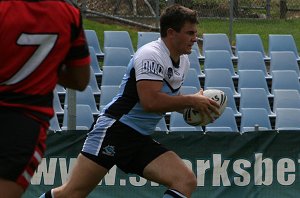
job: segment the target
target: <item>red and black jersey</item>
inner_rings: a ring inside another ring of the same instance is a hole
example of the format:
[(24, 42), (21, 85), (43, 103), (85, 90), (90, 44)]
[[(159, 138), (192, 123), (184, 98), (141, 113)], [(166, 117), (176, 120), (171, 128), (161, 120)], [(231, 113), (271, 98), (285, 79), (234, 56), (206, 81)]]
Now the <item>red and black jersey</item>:
[(53, 117), (52, 99), (53, 95), (52, 92), (57, 82), (59, 69), (63, 64), (69, 67), (77, 67), (82, 65), (89, 64), (90, 59), (87, 44), (85, 39), (80, 11), (74, 5), (62, 0), (0, 0), (0, 101), (0, 106), (21, 108), (33, 114), (39, 115), (38, 118), (44, 120), (43, 117), (47, 119)]

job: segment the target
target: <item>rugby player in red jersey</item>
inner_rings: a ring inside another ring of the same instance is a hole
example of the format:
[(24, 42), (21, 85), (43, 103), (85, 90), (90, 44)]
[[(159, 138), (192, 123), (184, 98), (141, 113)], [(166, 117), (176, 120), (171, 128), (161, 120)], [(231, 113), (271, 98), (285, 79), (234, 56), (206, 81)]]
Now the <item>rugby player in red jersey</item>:
[(90, 59), (86, 40), (83, 29), (80, 10), (69, 2), (61, 0), (1, 0), (0, 5), (0, 124), (0, 196), (7, 198), (21, 197), (28, 186), (32, 176), (43, 156), (45, 149), (46, 132), (49, 126), (49, 120), (55, 114), (52, 106), (53, 90), (58, 83), (65, 87), (81, 91), (85, 89), (89, 81)]

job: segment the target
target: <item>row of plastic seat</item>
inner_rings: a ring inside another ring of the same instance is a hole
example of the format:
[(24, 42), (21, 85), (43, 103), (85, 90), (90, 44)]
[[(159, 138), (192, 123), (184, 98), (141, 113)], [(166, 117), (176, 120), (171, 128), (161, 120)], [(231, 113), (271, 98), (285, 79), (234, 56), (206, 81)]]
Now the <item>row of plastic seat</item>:
[[(270, 99), (263, 88), (242, 88), (241, 91), (240, 97), (237, 104), (236, 100), (230, 88), (226, 87), (210, 87), (207, 89), (219, 89), (225, 92), (228, 98), (228, 105), (233, 111), (235, 116), (241, 116), (242, 109), (247, 108), (265, 108), (269, 116), (276, 116), (277, 108), (300, 108), (300, 96), (299, 91), (292, 89), (285, 89), (283, 90), (279, 89), (274, 91), (274, 98), (272, 99), (272, 103), (270, 103)], [(88, 87), (82, 92), (76, 92), (76, 100), (77, 104), (85, 104), (89, 105), (94, 115), (97, 115), (102, 108), (111, 101), (113, 97), (118, 93), (119, 86), (113, 86), (110, 85), (106, 86), (101, 86), (101, 95), (99, 101), (96, 101), (94, 96), (90, 87)], [(60, 101), (59, 97), (56, 91), (54, 93), (54, 108), (56, 113), (60, 115), (64, 114), (64, 109), (61, 107), (68, 105), (67, 94), (64, 100), (63, 106)], [(181, 90), (182, 94), (192, 94), (198, 91), (197, 87), (189, 86), (183, 86)]]
[[(211, 123), (204, 127), (200, 126), (192, 126), (187, 124), (183, 119), (182, 114), (175, 112), (171, 112), (170, 117), (170, 122), (168, 128), (167, 126), (165, 118), (162, 118), (158, 124), (155, 130), (158, 131), (171, 132), (175, 132), (179, 131), (181, 132), (185, 131), (204, 132), (202, 131), (211, 132), (244, 132), (262, 130), (273, 130), (267, 111), (263, 108), (244, 108), (242, 114), (241, 119), (241, 123), (239, 129), (233, 112), (230, 107), (226, 107), (226, 108), (222, 115), (212, 123)], [(275, 130), (300, 130), (300, 108), (279, 108), (277, 111), (277, 115), (275, 119)], [(77, 108), (76, 117), (76, 130), (89, 130), (95, 120), (91, 111), (90, 107), (87, 105), (78, 104), (76, 107)], [(68, 115), (69, 114), (65, 113), (63, 119), (63, 123), (61, 128), (56, 115), (50, 120), (50, 125), (49, 129), (53, 131), (57, 131), (68, 130)]]
[[(207, 55), (204, 64), (204, 68), (202, 72), (201, 67), (194, 50), (189, 56), (191, 67), (196, 70), (197, 76), (204, 79), (207, 69), (228, 69), (232, 78), (239, 78), (239, 74), (244, 70), (258, 70), (262, 71), (263, 75), (266, 79), (272, 79), (272, 71), (283, 70), (291, 70), (295, 71), (299, 79), (300, 76), (299, 66), (293, 53), (285, 51), (286, 52), (274, 52), (270, 54), (272, 58), (270, 62), (270, 66), (268, 70), (267, 69), (261, 53), (252, 51), (246, 52), (241, 52), (240, 57), (237, 64), (236, 70), (231, 60), (230, 55), (227, 51), (222, 50), (216, 51), (216, 50), (207, 52)], [(128, 49), (124, 48), (108, 48), (107, 52), (104, 58), (103, 65), (101, 71), (95, 54), (93, 60), (92, 64), (92, 68), (96, 77), (100, 75), (101, 76), (103, 75), (103, 71), (106, 66), (126, 67), (131, 58), (131, 56)]]
[[(263, 55), (264, 59), (271, 59), (266, 54), (262, 42), (261, 38), (259, 34), (236, 34), (236, 43), (235, 52), (234, 54), (227, 35), (222, 33), (213, 33), (215, 34), (203, 33), (203, 39), (202, 56), (197, 45), (193, 46), (193, 48), (197, 53), (199, 58), (206, 58), (206, 52), (210, 50), (225, 50), (229, 52), (232, 59), (237, 59), (239, 56), (239, 52), (244, 51), (259, 51)], [(106, 47), (119, 47), (128, 48), (132, 56), (135, 52), (129, 33), (126, 31), (104, 31), (104, 53), (100, 47), (99, 40), (95, 31), (93, 30), (85, 30), (85, 32), (89, 46), (93, 46), (98, 56), (102, 56), (103, 57), (106, 52)], [(269, 56), (273, 51), (291, 51), (296, 55), (297, 60), (300, 60), (298, 50), (294, 39), (291, 34), (269, 34), (269, 43), (268, 52)], [(143, 45), (160, 37), (160, 34), (157, 32), (138, 32), (138, 38), (137, 49)]]

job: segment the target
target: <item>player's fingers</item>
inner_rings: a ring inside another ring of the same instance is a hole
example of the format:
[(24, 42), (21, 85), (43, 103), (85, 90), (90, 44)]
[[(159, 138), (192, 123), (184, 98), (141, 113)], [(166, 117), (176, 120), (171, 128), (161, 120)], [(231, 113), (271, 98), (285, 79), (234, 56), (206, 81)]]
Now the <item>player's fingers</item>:
[(220, 116), (219, 108), (217, 108), (213, 106), (209, 106), (209, 111), (210, 109), (211, 113), (213, 113), (218, 116)]
[(211, 110), (208, 108), (204, 110), (204, 113), (208, 116), (211, 121), (212, 119), (212, 123), (215, 119), (212, 115)]
[(211, 99), (209, 99), (210, 104), (215, 107), (218, 108), (220, 108), (220, 105), (215, 101)]

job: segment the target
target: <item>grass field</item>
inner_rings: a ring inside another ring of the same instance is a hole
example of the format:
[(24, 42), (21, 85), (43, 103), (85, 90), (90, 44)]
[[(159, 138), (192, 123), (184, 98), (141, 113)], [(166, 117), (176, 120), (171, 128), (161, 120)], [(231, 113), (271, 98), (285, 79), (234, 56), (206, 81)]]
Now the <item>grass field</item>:
[[(233, 35), (240, 33), (240, 34), (245, 33), (255, 33), (260, 35), (263, 41), (264, 46), (266, 53), (268, 48), (268, 34), (292, 34), (295, 40), (299, 51), (300, 51), (300, 32), (299, 34), (300, 26), (300, 19), (295, 19), (293, 20), (238, 20), (234, 21), (233, 28)], [(137, 43), (137, 31), (143, 31), (136, 28), (124, 25), (106, 24), (101, 23), (88, 19), (84, 19), (84, 29), (94, 29), (97, 33), (98, 37), (100, 41), (101, 48), (103, 48), (103, 31), (108, 30), (121, 30), (128, 31), (131, 37), (134, 48), (136, 47)], [(220, 19), (201, 19), (198, 30), (200, 38), (203, 33), (225, 33), (229, 36), (229, 21)], [(232, 45), (235, 45), (235, 39), (234, 37)]]

